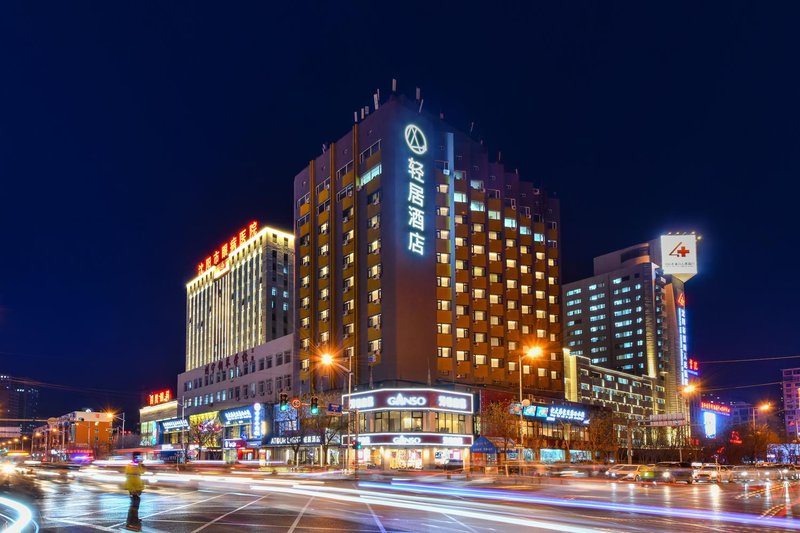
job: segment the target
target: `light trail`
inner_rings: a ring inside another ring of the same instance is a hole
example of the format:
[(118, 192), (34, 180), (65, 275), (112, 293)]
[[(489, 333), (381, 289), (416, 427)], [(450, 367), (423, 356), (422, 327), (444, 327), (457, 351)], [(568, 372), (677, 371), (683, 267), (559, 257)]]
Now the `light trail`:
[(0, 505), (8, 508), (17, 513), (17, 520), (10, 526), (3, 530), (6, 533), (22, 533), (33, 521), (33, 514), (30, 508), (15, 500), (0, 496)]
[(800, 530), (800, 523), (783, 519), (767, 518), (739, 513), (709, 511), (685, 508), (668, 508), (629, 504), (620, 504), (609, 502), (597, 502), (585, 500), (569, 500), (537, 496), (516, 494), (512, 492), (485, 489), (447, 488), (421, 484), (394, 483), (390, 485), (378, 483), (365, 482), (358, 485), (365, 487), (417, 493), (478, 498), (500, 501), (577, 508), (597, 510), (606, 512), (610, 510), (623, 512), (682, 518), (691, 518), (707, 521), (716, 521), (735, 522), (762, 527), (779, 527), (787, 529)]

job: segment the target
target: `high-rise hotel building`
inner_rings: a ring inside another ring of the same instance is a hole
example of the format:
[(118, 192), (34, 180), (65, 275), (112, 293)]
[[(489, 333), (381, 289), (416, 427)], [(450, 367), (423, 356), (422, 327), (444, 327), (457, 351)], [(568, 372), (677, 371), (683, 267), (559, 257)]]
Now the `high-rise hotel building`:
[(488, 158), (486, 147), (440, 119), (419, 111), (419, 103), (394, 95), (313, 160), (296, 176), (294, 184), (297, 269), (296, 340), (301, 367), (300, 379), (322, 388), (333, 386), (318, 360), (321, 353), (336, 353), (346, 367), (353, 356), (356, 384), (396, 381), (473, 385), (516, 391), (519, 383), (518, 355), (533, 345), (546, 351), (536, 360), (523, 360), (525, 393), (563, 397), (563, 358), (560, 346), (560, 254), (558, 201)]
[[(694, 234), (682, 235), (665, 235), (658, 239), (594, 258), (594, 276), (563, 285), (564, 345), (573, 356), (589, 358), (591, 364), (620, 372), (653, 378), (656, 391), (648, 391), (645, 398), (630, 397), (627, 401), (642, 405), (653, 403), (655, 413), (688, 413), (688, 398), (680, 394), (689, 381), (690, 374), (687, 335), (686, 296), (683, 283), (697, 273), (696, 238)], [(612, 381), (609, 387), (597, 387), (590, 393), (601, 403), (617, 393), (618, 386)]]
[(252, 222), (221, 245), (197, 265), (197, 276), (187, 283), (186, 372), (216, 362), (223, 358), (255, 347), (293, 332), (293, 306), (294, 238), (292, 234), (269, 227), (259, 228), (258, 222)]

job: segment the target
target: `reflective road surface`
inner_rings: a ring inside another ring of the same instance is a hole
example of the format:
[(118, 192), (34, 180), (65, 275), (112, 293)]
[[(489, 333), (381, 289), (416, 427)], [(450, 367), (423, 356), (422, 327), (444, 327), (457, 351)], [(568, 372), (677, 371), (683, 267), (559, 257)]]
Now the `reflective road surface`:
[[(688, 532), (800, 531), (800, 487), (797, 482), (767, 486), (643, 484), (587, 479), (541, 479), (514, 481), (436, 476), (407, 478), (375, 477), (355, 481), (327, 478), (287, 478), (251, 473), (236, 475), (208, 475), (160, 473), (150, 477), (139, 511), (146, 531), (191, 532), (207, 531), (326, 532), (370, 531), (379, 532), (466, 532), (546, 531), (589, 532), (593, 531)], [(122, 477), (114, 472), (86, 472), (71, 480), (37, 480), (38, 498), (28, 498), (11, 490), (0, 496), (26, 505), (33, 511), (33, 522), (22, 531), (120, 531), (124, 525), (129, 499), (120, 487)]]

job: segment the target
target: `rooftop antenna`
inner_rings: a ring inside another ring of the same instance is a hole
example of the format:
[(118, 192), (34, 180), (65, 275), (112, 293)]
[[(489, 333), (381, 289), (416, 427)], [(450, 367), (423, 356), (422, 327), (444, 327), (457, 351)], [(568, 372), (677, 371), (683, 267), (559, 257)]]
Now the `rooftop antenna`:
[(354, 112), (354, 122), (357, 123), (358, 123), (358, 112), (356, 112), (358, 111)]
[(360, 110), (361, 118), (362, 121), (364, 118), (364, 109), (363, 106)]
[(444, 112), (440, 112), (440, 114), (439, 115), (441, 120), (444, 120)]
[(501, 162), (502, 160), (502, 152), (500, 151), (498, 151), (498, 162)]
[(327, 148), (326, 144), (324, 142), (322, 145), (322, 151), (324, 154)]
[(397, 90), (397, 80), (393, 78), (392, 81), (392, 92), (396, 92)]
[(420, 101), (421, 99), (421, 90), (418, 86), (416, 89), (416, 101)]
[(482, 147), (483, 143), (483, 139), (480, 139), (480, 144)]
[(379, 108), (379, 89), (378, 92), (373, 95), (373, 98), (374, 108), (376, 112)]
[(470, 123), (470, 127), (469, 131), (470, 135), (473, 131), (474, 127), (474, 121), (473, 121)]
[(367, 104), (365, 107), (364, 105), (365, 116), (368, 116), (370, 111), (369, 107)]
[(418, 113), (421, 113), (423, 107), (424, 101), (424, 99), (422, 99), (421, 101), (420, 99), (420, 104), (419, 106)]

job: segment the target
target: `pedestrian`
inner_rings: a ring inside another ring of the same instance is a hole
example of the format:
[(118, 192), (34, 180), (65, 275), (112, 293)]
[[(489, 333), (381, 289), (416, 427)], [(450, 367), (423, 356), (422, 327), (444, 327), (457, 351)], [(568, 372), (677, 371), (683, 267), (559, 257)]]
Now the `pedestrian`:
[(142, 475), (144, 472), (144, 468), (141, 463), (141, 454), (135, 451), (131, 462), (126, 467), (125, 472), (126, 476), (125, 489), (129, 492), (131, 500), (125, 528), (134, 531), (141, 531), (141, 523), (138, 514), (141, 496), (144, 486)]

